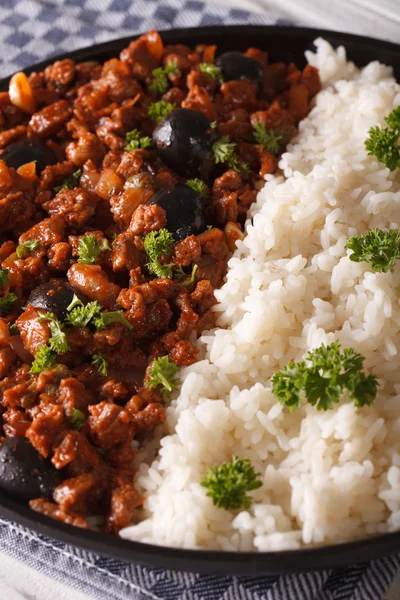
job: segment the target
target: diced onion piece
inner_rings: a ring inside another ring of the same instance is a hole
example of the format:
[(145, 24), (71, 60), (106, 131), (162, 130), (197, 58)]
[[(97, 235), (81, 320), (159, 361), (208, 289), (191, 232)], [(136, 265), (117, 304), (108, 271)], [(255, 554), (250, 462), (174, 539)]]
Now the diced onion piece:
[(157, 31), (152, 30), (144, 36), (146, 40), (146, 44), (149, 51), (153, 58), (159, 61), (162, 59), (164, 48), (164, 46), (161, 38)]
[(9, 90), (10, 102), (28, 114), (33, 114), (36, 110), (37, 105), (35, 97), (28, 78), (23, 72), (18, 72), (12, 76), (9, 85)]
[(31, 180), (36, 179), (37, 176), (36, 171), (36, 161), (32, 161), (21, 166), (17, 169), (17, 173), (20, 175), (25, 179), (29, 179)]
[(214, 64), (214, 60), (215, 54), (217, 47), (216, 45), (210, 45), (205, 48), (204, 53), (204, 62), (211, 64)]
[(224, 230), (228, 247), (232, 253), (236, 248), (236, 241), (244, 239), (244, 234), (238, 226), (233, 222), (229, 221), (226, 225)]
[(102, 172), (96, 187), (96, 193), (102, 198), (106, 200), (110, 198), (114, 195), (122, 191), (124, 184), (124, 180), (120, 177), (110, 168), (105, 168)]

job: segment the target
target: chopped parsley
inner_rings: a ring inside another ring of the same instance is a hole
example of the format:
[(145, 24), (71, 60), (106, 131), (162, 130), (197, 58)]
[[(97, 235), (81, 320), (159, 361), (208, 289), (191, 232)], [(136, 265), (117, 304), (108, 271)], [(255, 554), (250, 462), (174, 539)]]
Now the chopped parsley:
[(133, 328), (132, 324), (125, 318), (123, 314), (123, 309), (118, 311), (103, 312), (96, 316), (95, 316), (93, 321), (95, 326), (99, 330), (105, 329), (108, 326), (113, 323), (120, 323), (126, 327), (130, 330), (134, 329)]
[(97, 353), (92, 356), (92, 364), (94, 364), (98, 369), (99, 374), (105, 377), (108, 375), (108, 364), (103, 354), (99, 353)]
[(365, 147), (367, 151), (368, 155), (372, 155), (376, 157), (378, 161), (382, 163), (392, 171), (400, 167), (400, 148), (399, 144), (400, 130), (400, 105), (385, 118), (388, 127), (373, 126), (368, 133), (368, 137), (365, 142)]
[(104, 244), (102, 248), (101, 242), (95, 235), (89, 234), (79, 239), (78, 248), (78, 256), (79, 254), (78, 262), (86, 264), (94, 264), (99, 256), (104, 246)]
[(254, 132), (254, 136), (257, 142), (262, 145), (265, 149), (274, 154), (279, 154), (279, 143), (283, 137), (282, 135), (277, 135), (275, 131), (271, 128), (267, 129), (264, 123), (258, 122), (253, 126)]
[(163, 120), (166, 116), (176, 108), (176, 105), (172, 103), (168, 103), (164, 101), (160, 101), (151, 104), (148, 110), (148, 116), (153, 120), (159, 122)]
[(73, 408), (69, 420), (73, 429), (78, 430), (80, 430), (83, 425), (85, 421), (85, 417), (84, 413), (80, 410), (75, 408)]
[(186, 181), (186, 185), (190, 187), (200, 196), (205, 199), (207, 199), (209, 194), (208, 192), (208, 188), (205, 182), (198, 178), (193, 178), (195, 179), (190, 179)]
[(57, 318), (53, 313), (48, 313), (38, 318), (38, 321), (46, 321), (51, 333), (51, 337), (49, 340), (48, 344), (51, 350), (58, 354), (66, 352), (70, 349), (65, 332), (62, 329), (62, 325)]
[(12, 306), (18, 299), (17, 295), (11, 292), (9, 294), (4, 297), (0, 298), (0, 316), (4, 317), (8, 315), (11, 311)]
[(212, 78), (217, 80), (217, 82), (221, 84), (224, 81), (221, 69), (215, 65), (203, 62), (199, 64), (199, 68), (200, 72), (201, 72)]
[(8, 269), (0, 269), (0, 287), (3, 287), (9, 283), (9, 273)]
[[(198, 269), (198, 265), (197, 264), (193, 264), (191, 273), (189, 279), (180, 282), (182, 286), (187, 286), (193, 283), (195, 278), (196, 273)], [(182, 280), (186, 278), (187, 276), (181, 265), (177, 271), (177, 274), (178, 278), (182, 278)]]
[(71, 303), (67, 308), (68, 314), (66, 318), (66, 322), (71, 325), (77, 327), (82, 328), (86, 327), (93, 318), (99, 315), (103, 307), (96, 301), (90, 302), (85, 305), (74, 293), (73, 299)]
[(142, 136), (141, 132), (137, 129), (134, 129), (126, 134), (125, 139), (127, 143), (124, 150), (130, 151), (135, 150), (140, 148), (144, 149), (150, 147), (152, 144), (152, 138), (147, 136)]
[(168, 75), (171, 74), (179, 76), (181, 75), (181, 73), (175, 62), (172, 61), (163, 67), (158, 67), (152, 71), (153, 80), (149, 86), (149, 91), (161, 95), (167, 91), (169, 86), (169, 82)]
[(20, 333), (18, 328), (16, 324), (14, 323), (10, 325), (9, 326), (9, 331), (11, 336), (19, 335)]
[(170, 361), (168, 356), (164, 356), (159, 358), (154, 359), (148, 372), (149, 378), (144, 385), (151, 389), (158, 389), (158, 390), (164, 399), (168, 398), (171, 392), (177, 388), (176, 376), (179, 371), (179, 367), (175, 363)]
[(24, 259), (29, 256), (40, 247), (40, 242), (37, 240), (27, 240), (17, 246), (16, 251), (18, 258), (23, 259)]
[(247, 493), (262, 487), (262, 482), (259, 478), (260, 474), (256, 472), (250, 461), (246, 458), (240, 458), (234, 455), (231, 462), (226, 462), (221, 465), (208, 469), (207, 473), (201, 485), (209, 489), (207, 496), (211, 497), (214, 505), (229, 510), (249, 509), (253, 501), (252, 497)]
[(367, 375), (362, 371), (363, 367), (364, 357), (351, 348), (344, 348), (342, 353), (339, 343), (335, 342), (327, 346), (322, 345), (308, 353), (306, 360), (298, 362), (291, 361), (281, 370), (276, 372), (271, 380), (273, 392), (281, 403), (291, 411), (301, 406), (301, 402), (305, 399), (319, 410), (325, 410), (332, 409), (334, 404), (339, 401), (342, 394), (345, 390), (358, 408), (367, 405), (371, 405), (376, 396), (378, 384), (377, 379), (373, 374)]
[(147, 234), (144, 239), (144, 248), (148, 258), (147, 268), (151, 274), (155, 275), (159, 278), (167, 278), (172, 279), (173, 273), (173, 262), (165, 265), (160, 263), (159, 259), (161, 254), (169, 255), (171, 252), (175, 242), (171, 233), (167, 229), (163, 228), (157, 231), (153, 231)]
[(36, 352), (34, 360), (31, 366), (30, 373), (33, 374), (38, 374), (47, 369), (51, 368), (55, 364), (56, 360), (56, 355), (47, 344), (42, 346), (40, 346)]
[(59, 191), (67, 189), (73, 189), (77, 187), (79, 187), (80, 181), (80, 179), (82, 175), (82, 170), (78, 169), (65, 179), (61, 185), (54, 188), (54, 191), (58, 193)]
[(373, 271), (381, 271), (385, 273), (392, 268), (400, 257), (400, 233), (399, 229), (382, 230), (377, 228), (374, 228), (364, 235), (359, 235), (348, 239), (345, 247), (349, 249), (353, 252), (349, 256), (350, 260), (354, 262), (369, 262)]
[(249, 167), (247, 163), (239, 161), (235, 151), (236, 143), (230, 141), (230, 136), (223, 136), (214, 143), (212, 147), (213, 156), (216, 164), (221, 163), (226, 163), (230, 169), (232, 169), (239, 173), (246, 175), (249, 173)]

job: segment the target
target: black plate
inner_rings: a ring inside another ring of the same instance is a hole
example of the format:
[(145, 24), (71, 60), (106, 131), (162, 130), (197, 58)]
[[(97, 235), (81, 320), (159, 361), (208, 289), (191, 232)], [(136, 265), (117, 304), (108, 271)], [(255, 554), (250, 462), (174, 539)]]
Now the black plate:
[[(125, 560), (158, 567), (199, 572), (255, 575), (279, 573), (289, 573), (304, 570), (333, 568), (363, 562), (381, 557), (400, 550), (400, 531), (360, 541), (332, 546), (280, 552), (244, 553), (221, 552), (167, 548), (135, 542), (131, 542), (72, 527), (33, 512), (27, 507), (5, 497), (0, 497), (0, 514), (45, 535), (94, 552)], [(400, 47), (394, 44), (369, 38), (321, 30), (264, 26), (219, 26), (165, 31), (161, 32), (164, 43), (184, 43), (192, 46), (198, 43), (216, 43), (220, 51), (235, 49), (243, 50), (252, 45), (268, 51), (271, 61), (294, 61), (299, 66), (305, 65), (304, 50), (313, 49), (313, 40), (322, 36), (335, 46), (344, 45), (349, 58), (361, 67), (374, 59), (393, 66), (396, 77), (400, 80)], [(25, 72), (39, 71), (58, 58), (70, 57), (76, 61), (95, 60), (103, 61), (115, 56), (137, 35), (76, 51), (47, 60), (28, 68)], [(9, 77), (0, 81), (0, 90), (7, 89)]]

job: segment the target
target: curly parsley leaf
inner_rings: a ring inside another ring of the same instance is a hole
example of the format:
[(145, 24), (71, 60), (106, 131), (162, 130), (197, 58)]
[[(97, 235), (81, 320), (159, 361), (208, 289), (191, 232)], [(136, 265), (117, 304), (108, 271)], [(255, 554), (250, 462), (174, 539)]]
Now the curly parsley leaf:
[(211, 497), (214, 505), (229, 510), (249, 509), (253, 501), (252, 497), (247, 493), (262, 487), (262, 482), (259, 478), (260, 474), (256, 472), (248, 459), (239, 457), (234, 455), (231, 462), (226, 462), (221, 465), (208, 469), (207, 473), (201, 485), (209, 489), (207, 496)]
[(161, 95), (167, 91), (169, 86), (169, 82), (168, 75), (172, 74), (180, 77), (181, 73), (175, 62), (172, 61), (163, 67), (158, 67), (152, 71), (153, 80), (149, 86), (149, 91)]
[(18, 298), (14, 293), (10, 292), (7, 296), (0, 298), (0, 316), (4, 317), (10, 314), (12, 306), (18, 299)]
[(221, 136), (212, 146), (212, 151), (214, 158), (216, 164), (221, 163), (225, 163), (230, 168), (245, 175), (249, 174), (250, 170), (247, 163), (239, 161), (235, 151), (236, 143), (230, 141), (230, 136)]
[(40, 347), (36, 352), (34, 360), (31, 366), (30, 373), (33, 374), (38, 374), (45, 370), (51, 368), (56, 362), (56, 355), (47, 344)]
[(383, 164), (392, 171), (400, 167), (400, 148), (399, 144), (400, 130), (400, 105), (390, 113), (385, 119), (388, 127), (373, 126), (368, 133), (368, 137), (365, 142), (365, 147), (369, 155), (375, 156), (379, 162)]
[(148, 110), (148, 116), (153, 120), (159, 122), (163, 120), (166, 116), (176, 108), (176, 105), (172, 103), (168, 103), (164, 101), (160, 101), (151, 104)]
[(181, 285), (186, 286), (187, 286), (193, 283), (195, 278), (196, 273), (198, 269), (198, 265), (197, 264), (193, 264), (191, 273), (189, 279), (186, 279), (188, 276), (180, 265), (176, 272), (176, 275), (178, 279), (182, 279), (182, 281), (180, 281)]
[(351, 348), (345, 348), (342, 353), (339, 342), (335, 342), (327, 346), (323, 345), (309, 352), (305, 361), (290, 362), (281, 370), (276, 372), (271, 380), (273, 392), (281, 403), (291, 411), (300, 406), (304, 399), (321, 410), (333, 409), (333, 404), (339, 402), (342, 392), (347, 391), (350, 398), (354, 400), (357, 407), (372, 404), (376, 396), (378, 384), (376, 377), (372, 374), (366, 375), (362, 370), (364, 357)]
[(85, 417), (84, 413), (80, 410), (75, 408), (73, 408), (69, 420), (73, 429), (78, 430), (80, 430), (83, 425), (85, 421)]
[(396, 229), (382, 230), (375, 227), (366, 234), (353, 237), (348, 239), (346, 243), (346, 248), (350, 249), (353, 253), (349, 255), (350, 260), (354, 262), (369, 262), (373, 271), (381, 271), (385, 273), (392, 268), (400, 257), (400, 231)]
[(207, 199), (209, 195), (208, 188), (205, 182), (198, 178), (193, 178), (195, 179), (190, 179), (186, 181), (186, 185), (190, 187), (200, 196), (205, 199)]
[(11, 336), (15, 336), (20, 334), (19, 330), (16, 324), (14, 323), (10, 325), (9, 326), (9, 331)]
[(70, 349), (65, 332), (62, 329), (62, 325), (57, 318), (53, 313), (48, 313), (38, 318), (38, 321), (46, 321), (51, 333), (51, 337), (48, 343), (50, 349), (58, 354), (66, 352)]
[(283, 137), (282, 135), (277, 135), (275, 131), (272, 128), (266, 129), (265, 123), (259, 122), (253, 125), (254, 132), (254, 136), (257, 142), (262, 145), (265, 149), (274, 154), (279, 154), (279, 144)]
[(17, 246), (16, 251), (18, 258), (23, 259), (27, 258), (29, 256), (40, 247), (40, 242), (37, 240), (27, 240)]
[(123, 309), (118, 311), (102, 312), (97, 316), (93, 319), (94, 324), (98, 330), (104, 329), (113, 323), (119, 323), (125, 326), (127, 329), (132, 330), (133, 328), (132, 324), (125, 318), (123, 314)]
[(85, 305), (74, 293), (72, 302), (67, 308), (68, 313), (65, 321), (72, 326), (80, 328), (86, 327), (92, 319), (100, 314), (103, 307), (96, 301), (90, 302)]
[(93, 354), (91, 363), (97, 366), (99, 374), (106, 377), (108, 374), (108, 364), (103, 354), (99, 353)]
[(199, 71), (214, 79), (220, 84), (224, 82), (224, 81), (221, 69), (215, 65), (203, 62), (199, 64)]
[(173, 275), (173, 262), (165, 265), (160, 263), (159, 259), (161, 254), (169, 255), (171, 252), (175, 241), (171, 233), (167, 229), (163, 228), (157, 231), (153, 231), (147, 234), (144, 239), (144, 248), (148, 258), (147, 268), (151, 274), (155, 275), (159, 278), (167, 278), (172, 279)]
[(9, 283), (9, 270), (7, 269), (0, 269), (0, 287), (3, 287)]
[(179, 367), (175, 363), (170, 361), (168, 356), (164, 356), (159, 358), (154, 359), (148, 372), (149, 377), (145, 384), (147, 388), (158, 389), (164, 398), (168, 398), (171, 392), (177, 388), (176, 376), (179, 371)]
[(67, 178), (66, 178), (60, 186), (54, 187), (54, 191), (58, 193), (59, 191), (67, 189), (73, 189), (80, 186), (80, 179), (82, 175), (82, 171), (83, 170), (79, 169), (74, 172)]
[(134, 129), (126, 134), (125, 139), (127, 143), (124, 150), (130, 151), (135, 150), (140, 148), (145, 149), (152, 145), (152, 138), (147, 136), (142, 136), (141, 132), (137, 129)]
[(102, 249), (100, 240), (93, 234), (90, 234), (79, 239), (78, 248), (78, 256), (79, 254), (78, 262), (86, 264), (94, 264), (99, 256)]

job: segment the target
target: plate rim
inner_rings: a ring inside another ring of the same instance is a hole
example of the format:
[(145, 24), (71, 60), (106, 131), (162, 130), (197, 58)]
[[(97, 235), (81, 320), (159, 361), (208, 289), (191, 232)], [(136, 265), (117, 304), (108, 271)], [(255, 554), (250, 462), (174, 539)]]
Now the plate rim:
[[(347, 566), (380, 558), (400, 550), (400, 530), (342, 543), (289, 550), (260, 552), (245, 552), (193, 549), (157, 545), (123, 539), (67, 525), (35, 512), (14, 500), (0, 494), (0, 515), (16, 523), (17, 527), (26, 527), (38, 533), (78, 548), (130, 562), (158, 568), (206, 573), (245, 575), (280, 574)], [(189, 36), (194, 40), (221, 33), (228, 35), (242, 34), (256, 30), (260, 33), (273, 31), (275, 35), (290, 38), (313, 38), (323, 37), (335, 43), (340, 39), (340, 44), (364, 44), (397, 54), (400, 64), (400, 45), (384, 40), (332, 30), (274, 25), (247, 25), (224, 25), (158, 30), (165, 43), (173, 43), (176, 38)], [(115, 53), (142, 34), (138, 33), (55, 55), (20, 70), (27, 74), (44, 68), (55, 61), (70, 58), (77, 60), (89, 60), (102, 53)], [(6, 89), (12, 73), (0, 79), (0, 91)]]

